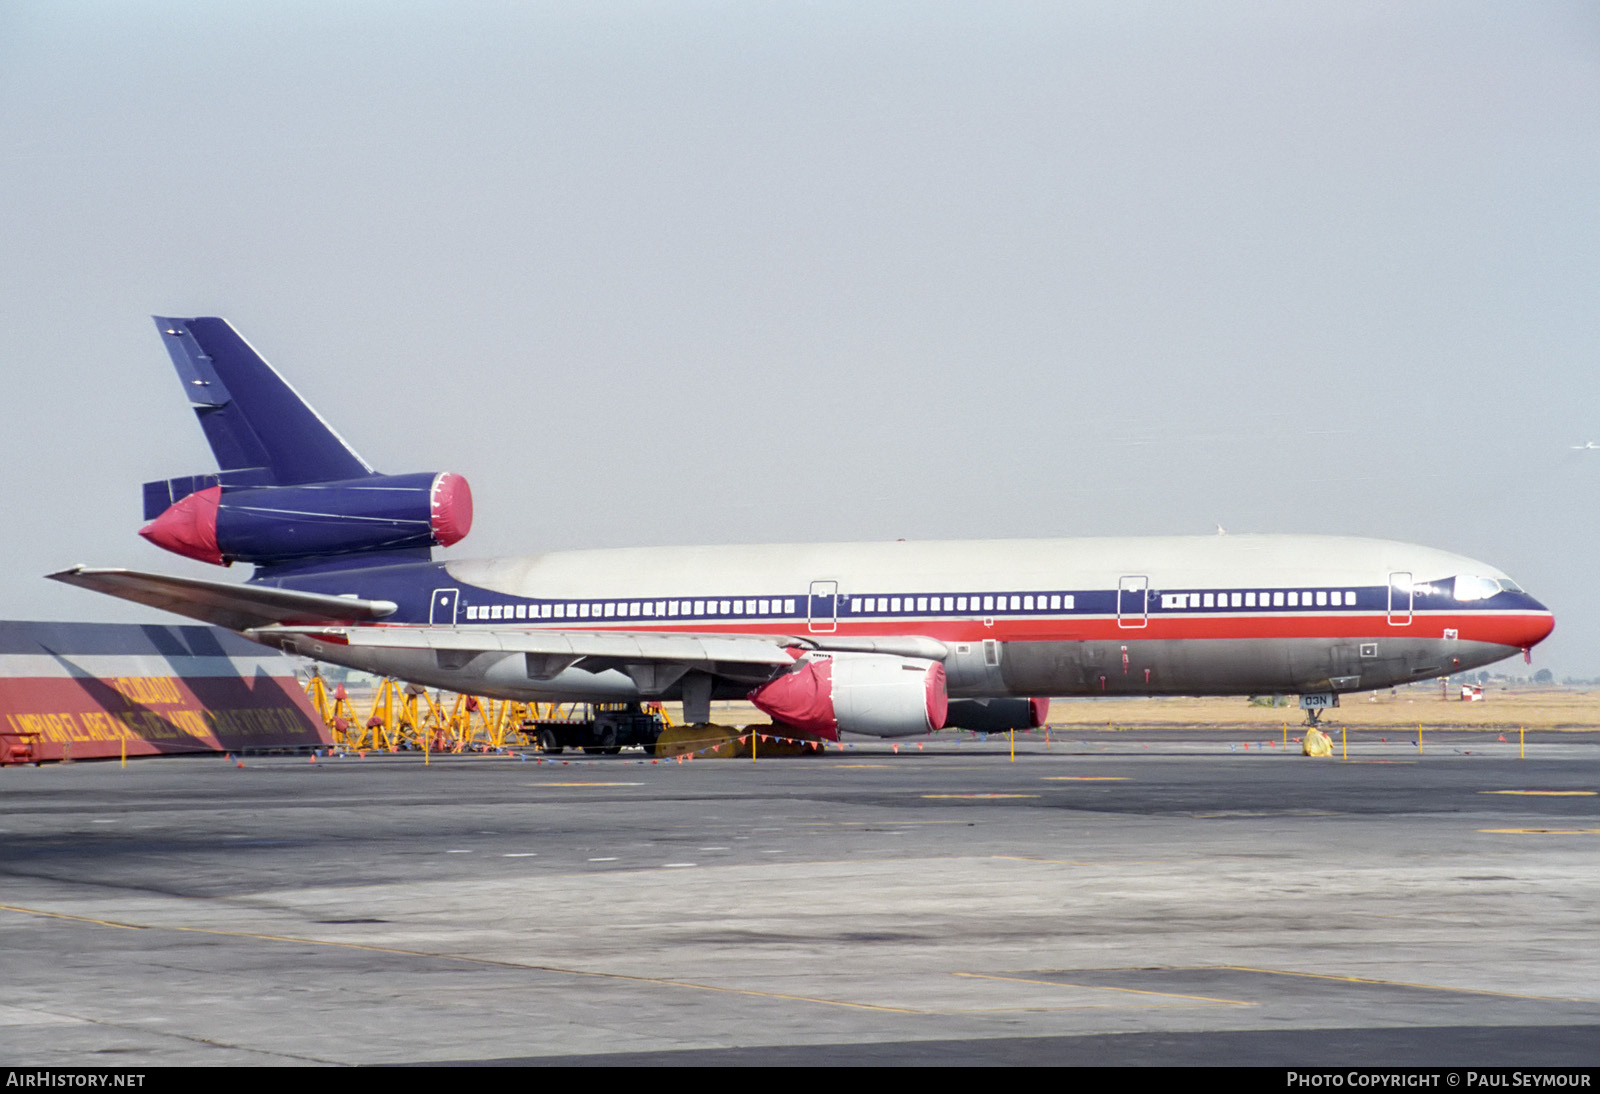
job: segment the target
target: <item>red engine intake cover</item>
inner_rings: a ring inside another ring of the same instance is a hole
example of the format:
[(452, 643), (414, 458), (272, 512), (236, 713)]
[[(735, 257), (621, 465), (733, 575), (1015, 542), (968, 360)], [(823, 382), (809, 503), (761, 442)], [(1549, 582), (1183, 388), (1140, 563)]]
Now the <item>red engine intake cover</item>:
[(832, 691), (832, 659), (822, 659), (808, 662), (750, 693), (749, 698), (754, 705), (776, 721), (809, 732), (828, 740), (838, 740), (838, 724), (835, 718)]
[(943, 728), (948, 712), (947, 682), (943, 666), (939, 662), (877, 654), (839, 653), (808, 658), (791, 671), (750, 693), (750, 701), (774, 720), (834, 741), (841, 730), (881, 737), (912, 736)]
[(431, 526), (436, 542), (442, 546), (449, 546), (463, 539), (470, 531), (473, 515), (473, 503), (470, 488), (464, 477), (454, 473), (441, 473), (435, 478), (431, 492)]

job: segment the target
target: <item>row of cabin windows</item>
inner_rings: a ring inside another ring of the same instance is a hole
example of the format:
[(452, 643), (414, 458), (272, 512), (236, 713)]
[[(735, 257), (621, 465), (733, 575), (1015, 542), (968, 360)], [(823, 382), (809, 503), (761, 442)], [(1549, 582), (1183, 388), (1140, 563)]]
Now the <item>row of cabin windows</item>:
[(532, 619), (653, 618), (759, 615), (795, 616), (797, 599), (781, 599), (650, 601), (630, 602), (589, 602), (468, 606), (464, 613), (468, 621), (521, 620)]
[[(467, 621), (758, 616), (796, 616), (797, 598), (761, 598), (732, 600), (617, 601), (467, 606), (464, 613)], [(862, 614), (1070, 611), (1075, 610), (1074, 594), (973, 595), (965, 596), (849, 597), (848, 612)], [(1160, 593), (1160, 607), (1165, 610), (1288, 607), (1356, 607), (1356, 593), (1348, 590)]]
[(1074, 596), (1070, 594), (1020, 594), (1008, 596), (1000, 595), (889, 597), (853, 597), (849, 599), (849, 612), (859, 614), (941, 611), (945, 612), (1044, 611), (1074, 610)]
[(1355, 607), (1357, 602), (1355, 591), (1308, 590), (1304, 591), (1276, 591), (1216, 593), (1161, 593), (1161, 609), (1191, 609), (1277, 607)]

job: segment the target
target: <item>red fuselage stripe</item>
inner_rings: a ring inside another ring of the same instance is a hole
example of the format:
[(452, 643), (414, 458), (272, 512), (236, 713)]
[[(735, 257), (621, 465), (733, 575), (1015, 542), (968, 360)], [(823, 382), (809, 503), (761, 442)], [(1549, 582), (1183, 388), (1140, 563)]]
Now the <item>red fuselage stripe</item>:
[(493, 623), (456, 624), (463, 629), (513, 629), (645, 633), (673, 633), (835, 637), (872, 637), (923, 636), (947, 642), (1012, 641), (1092, 641), (1332, 639), (1443, 638), (1446, 630), (1456, 631), (1455, 638), (1522, 648), (1542, 640), (1554, 625), (1549, 613), (1506, 612), (1414, 614), (1407, 621), (1392, 623), (1384, 613), (1345, 612), (1319, 615), (1211, 615), (1149, 616), (1142, 626), (1126, 626), (1114, 616), (1075, 616), (1059, 618), (996, 619), (989, 625), (980, 619), (843, 621), (825, 631), (810, 631), (806, 620), (645, 622), (641, 619), (596, 626), (593, 621), (497, 621)]

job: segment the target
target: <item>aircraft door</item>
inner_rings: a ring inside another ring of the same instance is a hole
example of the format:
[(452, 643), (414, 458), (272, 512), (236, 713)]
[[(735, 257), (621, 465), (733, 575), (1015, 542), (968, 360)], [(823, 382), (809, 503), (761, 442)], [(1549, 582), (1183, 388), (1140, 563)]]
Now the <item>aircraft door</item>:
[(1119, 628), (1142, 628), (1148, 625), (1148, 577), (1143, 575), (1124, 575), (1119, 580), (1117, 599), (1117, 617)]
[(831, 633), (837, 630), (837, 617), (838, 583), (834, 581), (815, 581), (810, 584), (810, 593), (808, 601), (809, 630), (814, 633)]
[(1395, 626), (1406, 626), (1411, 623), (1413, 610), (1414, 592), (1411, 572), (1394, 572), (1389, 575), (1388, 592), (1388, 624)]
[(456, 622), (459, 588), (437, 589), (432, 593), (429, 624), (439, 626), (453, 626)]

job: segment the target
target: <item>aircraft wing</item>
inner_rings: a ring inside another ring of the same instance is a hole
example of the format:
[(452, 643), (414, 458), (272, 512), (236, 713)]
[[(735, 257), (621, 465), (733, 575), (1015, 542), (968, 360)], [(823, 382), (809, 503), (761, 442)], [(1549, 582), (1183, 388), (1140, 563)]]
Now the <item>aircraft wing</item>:
[(265, 626), (291, 624), (345, 624), (375, 621), (396, 612), (398, 606), (392, 602), (154, 574), (115, 568), (79, 567), (47, 575), (52, 579), (154, 607), (239, 632)]
[(794, 658), (781, 639), (741, 636), (589, 631), (487, 629), (429, 626), (359, 626), (325, 627), (305, 625), (257, 627), (245, 632), (253, 640), (269, 642), (296, 635), (353, 647), (428, 650), (472, 654), (490, 652), (523, 653), (575, 662), (587, 658), (633, 662), (644, 661), (733, 662), (769, 665), (791, 664)]
[(481, 653), (520, 653), (527, 656), (531, 676), (550, 677), (572, 665), (591, 671), (647, 665), (714, 668), (736, 674), (741, 668), (787, 666), (807, 650), (820, 649), (879, 652), (941, 660), (949, 652), (942, 642), (920, 637), (849, 639), (757, 635), (421, 626), (299, 626), (261, 626), (244, 632), (254, 640), (315, 655), (308, 646), (320, 642), (369, 649), (433, 651), (441, 665), (465, 661)]
[(523, 653), (532, 678), (550, 678), (573, 666), (595, 673), (615, 668), (636, 677), (642, 688), (659, 687), (693, 669), (729, 677), (761, 679), (810, 650), (866, 652), (942, 661), (950, 652), (943, 642), (920, 636), (859, 637), (715, 634), (395, 625), (371, 625), (399, 610), (394, 602), (146, 573), (124, 569), (75, 567), (48, 577), (230, 629), (260, 642), (315, 657), (320, 643), (373, 649), (431, 651), (440, 666), (463, 664), (482, 653)]

